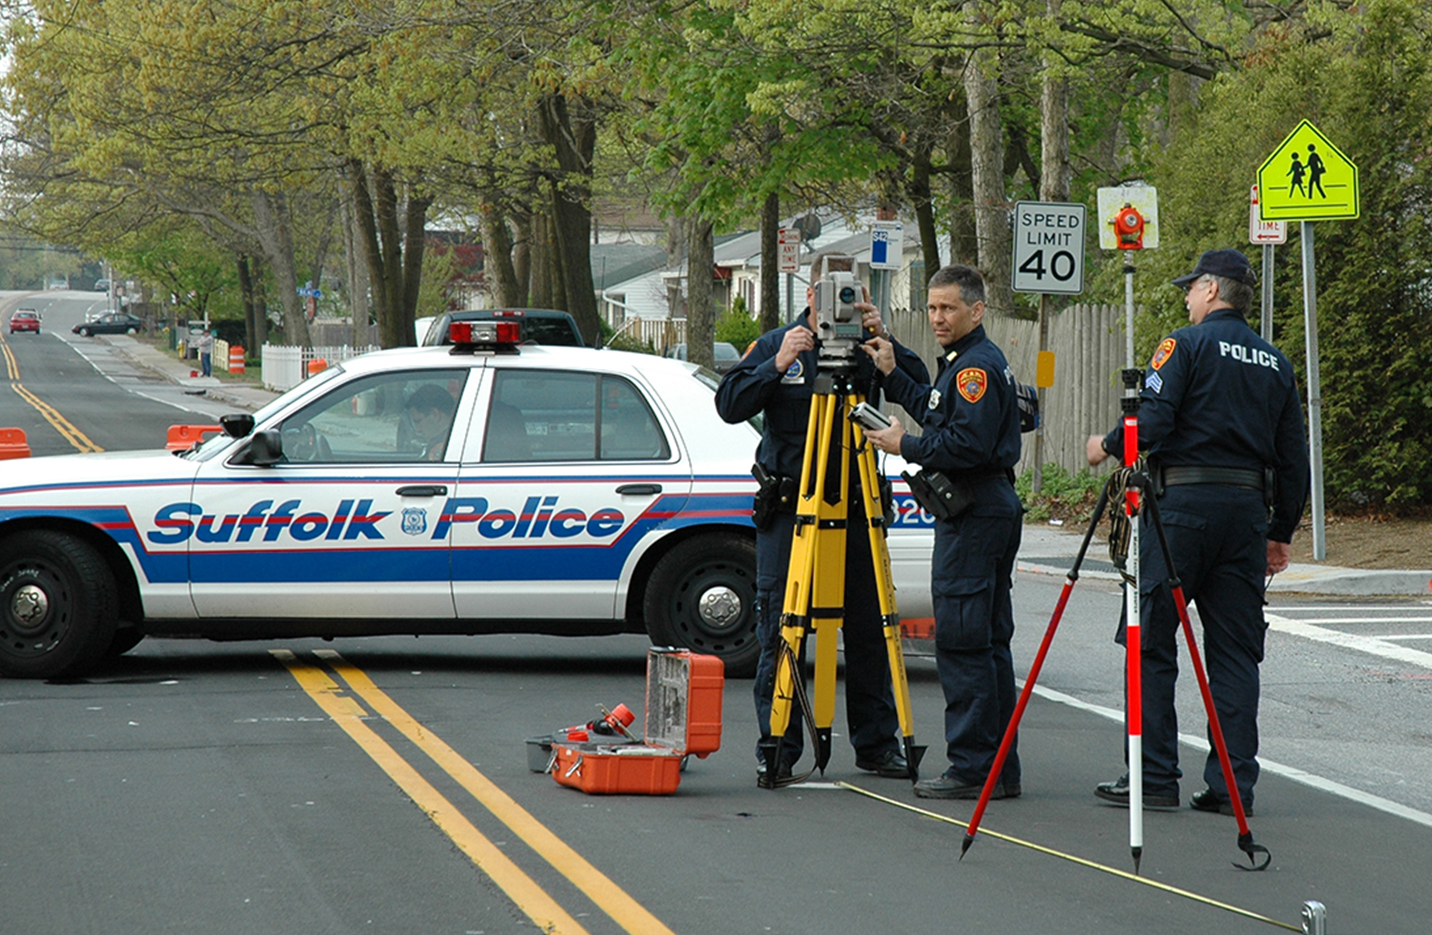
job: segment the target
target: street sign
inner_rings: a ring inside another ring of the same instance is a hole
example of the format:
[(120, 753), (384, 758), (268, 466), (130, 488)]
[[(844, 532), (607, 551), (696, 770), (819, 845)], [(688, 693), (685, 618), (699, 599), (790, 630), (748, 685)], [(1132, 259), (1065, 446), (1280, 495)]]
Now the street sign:
[(1360, 210), (1357, 167), (1309, 121), (1303, 120), (1258, 168), (1257, 182), (1260, 193), (1260, 220), (1305, 221), (1357, 218)]
[(1015, 292), (1062, 294), (1080, 294), (1083, 290), (1083, 269), (1086, 220), (1086, 207), (1082, 204), (1052, 203), (1022, 201), (1015, 203), (1015, 216), (1012, 285)]
[(778, 229), (778, 271), (784, 273), (797, 273), (800, 268), (801, 231), (797, 228)]
[(901, 269), (903, 250), (903, 225), (897, 221), (874, 221), (871, 228), (871, 253), (870, 268), (896, 270)]
[(1153, 249), (1158, 247), (1160, 227), (1158, 220), (1156, 189), (1140, 183), (1112, 187), (1098, 188), (1097, 193), (1097, 207), (1100, 249), (1120, 249), (1120, 235), (1116, 230), (1116, 222), (1123, 208), (1128, 207), (1135, 208), (1142, 222), (1140, 249)]
[(1262, 221), (1259, 215), (1259, 194), (1258, 185), (1251, 187), (1250, 198), (1249, 242), (1254, 245), (1263, 244), (1281, 245), (1287, 242), (1287, 221)]

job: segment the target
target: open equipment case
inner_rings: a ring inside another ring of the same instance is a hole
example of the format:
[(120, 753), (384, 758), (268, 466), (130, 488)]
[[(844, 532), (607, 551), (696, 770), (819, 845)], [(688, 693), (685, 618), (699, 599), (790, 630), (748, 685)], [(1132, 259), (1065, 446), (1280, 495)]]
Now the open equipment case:
[(653, 647), (648, 651), (644, 735), (641, 742), (553, 742), (550, 770), (557, 783), (591, 794), (636, 794), (667, 795), (677, 791), (683, 761), (689, 754), (703, 759), (720, 747), (724, 667), (720, 658), (677, 649)]

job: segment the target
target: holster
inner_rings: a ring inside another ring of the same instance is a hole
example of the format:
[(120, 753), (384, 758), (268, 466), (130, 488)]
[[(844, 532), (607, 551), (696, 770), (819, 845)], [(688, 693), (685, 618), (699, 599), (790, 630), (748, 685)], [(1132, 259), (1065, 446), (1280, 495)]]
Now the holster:
[(769, 473), (758, 463), (752, 466), (752, 474), (758, 484), (758, 490), (753, 500), (752, 520), (757, 529), (763, 531), (770, 528), (777, 514), (783, 512), (794, 512), (797, 479)]
[(963, 514), (975, 501), (969, 482), (955, 480), (940, 471), (932, 470), (923, 470), (917, 473), (902, 472), (902, 476), (910, 487), (913, 496), (919, 505), (938, 520), (952, 520)]

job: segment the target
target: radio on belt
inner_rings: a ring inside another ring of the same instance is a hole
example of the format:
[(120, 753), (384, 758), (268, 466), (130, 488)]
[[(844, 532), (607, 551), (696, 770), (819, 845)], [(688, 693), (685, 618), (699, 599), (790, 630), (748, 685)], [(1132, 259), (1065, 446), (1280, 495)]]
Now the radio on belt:
[(720, 748), (724, 664), (719, 657), (670, 648), (652, 647), (647, 658), (645, 734), (641, 743), (554, 742), (551, 771), (556, 782), (592, 794), (672, 794), (679, 784), (681, 763), (688, 754), (703, 758)]

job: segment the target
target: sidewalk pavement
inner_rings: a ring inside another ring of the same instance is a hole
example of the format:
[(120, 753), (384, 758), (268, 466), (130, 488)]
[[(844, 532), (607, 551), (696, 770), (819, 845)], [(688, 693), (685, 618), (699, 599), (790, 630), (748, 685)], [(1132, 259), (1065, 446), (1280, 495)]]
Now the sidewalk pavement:
[[(1432, 570), (1385, 569), (1381, 570), (1357, 569), (1321, 564), (1291, 564), (1287, 570), (1274, 577), (1267, 590), (1271, 593), (1359, 596), (1432, 595)], [(1087, 526), (1075, 529), (1030, 523), (1024, 526), (1017, 567), (1020, 572), (1066, 576), (1081, 545)], [(1118, 580), (1119, 576), (1109, 557), (1108, 538), (1096, 534), (1080, 567), (1080, 577)]]
[[(1269, 593), (1299, 593), (1356, 596), (1397, 595), (1429, 595), (1432, 584), (1432, 570), (1363, 570), (1320, 564), (1292, 564), (1286, 571), (1276, 576), (1268, 588)], [(176, 360), (159, 349), (126, 335), (99, 336), (139, 365), (158, 373), (188, 390), (251, 412), (280, 395), (264, 389), (258, 384), (191, 376), (196, 369), (191, 362)], [(1032, 523), (1025, 525), (1017, 563), (1019, 572), (1065, 576), (1072, 565), (1086, 530)], [(1119, 576), (1109, 558), (1107, 539), (1095, 537), (1081, 566), (1080, 577), (1118, 580)]]
[(197, 375), (199, 368), (197, 361), (177, 360), (153, 345), (140, 341), (129, 335), (98, 335), (95, 339), (108, 343), (139, 366), (155, 372), (184, 388), (186, 393), (220, 401), (247, 411), (254, 411), (281, 394), (264, 389), (258, 382), (256, 373), (253, 382), (223, 381), (216, 377), (205, 377)]

